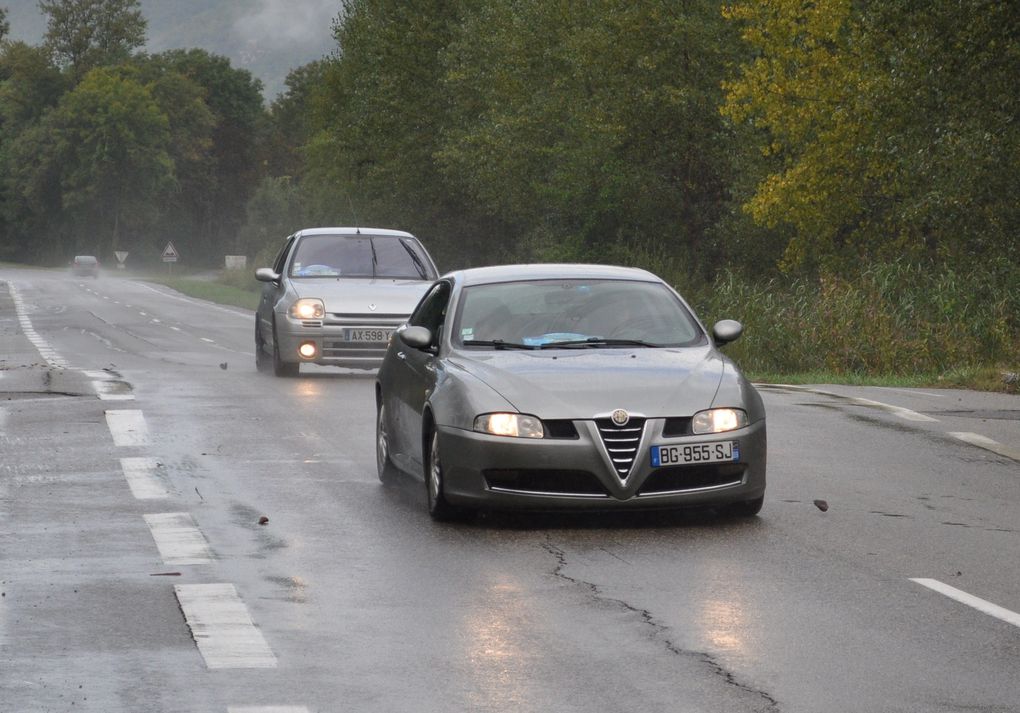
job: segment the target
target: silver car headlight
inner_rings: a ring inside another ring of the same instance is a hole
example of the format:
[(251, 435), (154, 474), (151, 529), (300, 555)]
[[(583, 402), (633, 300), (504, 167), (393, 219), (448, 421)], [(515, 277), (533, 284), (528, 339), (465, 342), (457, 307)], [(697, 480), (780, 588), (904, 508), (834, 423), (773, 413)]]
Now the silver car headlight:
[(478, 416), (474, 422), (474, 431), (495, 435), (528, 438), (544, 438), (544, 431), (541, 420), (534, 416), (514, 413), (491, 413)]
[(296, 301), (291, 307), (290, 313), (292, 317), (301, 320), (322, 319), (325, 313), (324, 304), (321, 299), (309, 298), (304, 298)]
[(747, 426), (748, 421), (746, 413), (742, 410), (730, 408), (718, 408), (699, 412), (695, 414), (692, 420), (692, 433), (697, 434), (707, 434), (731, 431)]

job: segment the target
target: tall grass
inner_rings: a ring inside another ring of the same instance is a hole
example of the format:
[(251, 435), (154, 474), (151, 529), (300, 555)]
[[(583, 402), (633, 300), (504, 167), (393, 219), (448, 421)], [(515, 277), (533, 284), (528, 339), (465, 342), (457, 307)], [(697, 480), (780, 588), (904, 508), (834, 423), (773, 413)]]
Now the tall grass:
[(852, 275), (826, 275), (813, 279), (749, 281), (731, 274), (723, 274), (710, 285), (693, 288), (684, 294), (707, 323), (723, 318), (736, 318), (745, 325), (745, 335), (726, 350), (748, 371), (772, 374), (827, 371), (837, 375), (886, 375), (941, 374), (965, 368), (1020, 365), (1020, 269), (1005, 260), (979, 268), (931, 270), (903, 262), (865, 266)]

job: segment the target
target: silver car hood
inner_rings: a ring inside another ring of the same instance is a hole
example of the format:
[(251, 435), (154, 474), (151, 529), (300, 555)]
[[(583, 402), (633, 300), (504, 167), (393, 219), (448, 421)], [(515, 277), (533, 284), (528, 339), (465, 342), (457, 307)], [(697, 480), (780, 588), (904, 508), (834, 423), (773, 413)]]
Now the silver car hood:
[(707, 346), (675, 349), (596, 349), (589, 350), (461, 352), (451, 357), (451, 361), (491, 387), (523, 413), (532, 414), (544, 419), (582, 419), (607, 415), (619, 407), (633, 414), (649, 417), (686, 416), (711, 406), (725, 369), (725, 362), (713, 348)]
[(307, 278), (290, 280), (298, 298), (318, 298), (323, 300), (327, 313), (395, 315), (408, 316), (432, 283), (425, 281), (384, 278), (369, 279), (357, 278)]

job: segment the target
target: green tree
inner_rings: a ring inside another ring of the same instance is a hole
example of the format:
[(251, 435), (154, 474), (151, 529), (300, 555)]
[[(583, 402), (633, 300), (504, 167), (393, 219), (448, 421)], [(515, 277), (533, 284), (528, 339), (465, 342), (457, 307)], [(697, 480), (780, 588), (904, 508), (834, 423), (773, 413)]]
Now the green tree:
[(784, 259), (787, 268), (829, 267), (842, 270), (864, 259), (906, 256), (912, 259), (957, 262), (1002, 255), (1017, 262), (1020, 212), (1013, 197), (1020, 186), (1020, 128), (1014, 120), (1020, 110), (1020, 98), (1013, 88), (1020, 68), (1020, 7), (1014, 3), (938, 0), (921, 5), (905, 0), (865, 4), (842, 0), (780, 0), (770, 3), (742, 2), (726, 10), (739, 25), (756, 58), (742, 65), (739, 76), (727, 83), (726, 115), (736, 121), (751, 123), (763, 132), (762, 148), (771, 164), (745, 207), (762, 225), (788, 226), (792, 233)]
[(148, 248), (147, 231), (158, 220), (161, 197), (174, 188), (174, 167), (168, 151), (171, 136), (168, 119), (160, 109), (148, 88), (129, 77), (108, 69), (95, 69), (86, 75), (75, 89), (63, 97), (58, 107), (44, 122), (50, 142), (39, 163), (42, 176), (33, 183), (45, 185), (54, 173), (58, 174), (64, 211), (74, 216), (78, 234), (95, 231), (98, 251), (107, 256), (114, 250)]
[(309, 163), (306, 186), (314, 216), (334, 222), (369, 224), (407, 229), (422, 237), (442, 264), (460, 266), (483, 260), (491, 251), (487, 238), (499, 245), (500, 227), (447, 180), (434, 155), (441, 149), (442, 129), (449, 122), (450, 107), (442, 86), (442, 52), (459, 30), (462, 2), (455, 0), (347, 0), (334, 31), (339, 45), (337, 60), (326, 63), (322, 88), (312, 95), (313, 137), (306, 151)]
[(10, 30), (10, 26), (7, 20), (7, 9), (3, 7), (0, 7), (0, 42), (3, 42)]
[[(511, 3), (478, 3), (465, 19), (462, 32), (447, 52), (445, 85), (459, 114), (445, 128), (441, 158), (450, 178), (458, 177), (473, 197), (538, 237), (538, 254), (555, 257), (630, 260), (636, 250), (676, 257), (690, 265), (711, 263), (707, 233), (720, 214), (728, 180), (728, 136), (715, 109), (721, 99), (719, 83), (734, 52), (730, 32), (713, 3), (648, 2), (624, 4), (611, 0), (578, 3), (567, 0), (519, 0)], [(568, 249), (554, 246), (566, 240)]]
[(182, 237), (197, 260), (220, 261), (225, 252), (239, 251), (238, 231), (245, 218), (245, 207), (263, 171), (258, 162), (257, 143), (265, 116), (260, 82), (247, 71), (231, 67), (228, 59), (199, 49), (167, 51), (151, 58), (167, 70), (177, 73), (201, 88), (205, 104), (213, 119), (208, 155), (211, 171), (206, 192), (192, 196), (190, 202), (196, 218), (196, 229), (189, 235)]
[[(38, 235), (56, 235), (48, 229), (53, 218), (60, 215), (59, 191), (50, 187), (45, 198), (36, 196), (41, 202), (29, 198), (21, 178), (23, 173), (38, 168), (38, 150), (46, 141), (38, 127), (44, 116), (55, 107), (66, 88), (66, 82), (58, 68), (53, 65), (48, 52), (21, 42), (4, 42), (0, 47), (0, 255), (22, 259), (40, 257), (46, 252), (39, 244)], [(54, 239), (52, 249), (59, 251), (59, 239)]]
[(295, 177), (303, 174), (304, 162), (302, 150), (312, 139), (314, 128), (311, 112), (322, 89), (331, 59), (321, 59), (291, 70), (285, 81), (286, 90), (275, 99), (270, 108), (265, 134), (261, 139), (263, 160), (270, 175)]
[(142, 14), (138, 0), (39, 0), (39, 7), (48, 16), (45, 43), (62, 66), (67, 66), (76, 80), (82, 78), (91, 68), (119, 63), (127, 59), (133, 51), (145, 44), (146, 20)]

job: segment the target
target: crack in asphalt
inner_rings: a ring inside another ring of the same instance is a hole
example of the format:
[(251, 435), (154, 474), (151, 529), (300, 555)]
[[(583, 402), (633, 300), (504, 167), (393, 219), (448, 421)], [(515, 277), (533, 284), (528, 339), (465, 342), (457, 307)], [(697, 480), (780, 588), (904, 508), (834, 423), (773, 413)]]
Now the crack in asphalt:
[(765, 708), (755, 709), (761, 713), (776, 713), (780, 711), (778, 701), (766, 692), (752, 687), (739, 681), (734, 673), (728, 670), (707, 652), (683, 650), (668, 637), (669, 628), (656, 620), (650, 611), (632, 605), (625, 601), (605, 595), (596, 584), (566, 575), (564, 571), (567, 566), (567, 558), (563, 550), (550, 543), (542, 543), (543, 548), (556, 559), (557, 563), (552, 575), (587, 591), (593, 599), (616, 606), (624, 610), (638, 615), (644, 624), (653, 630), (654, 638), (661, 642), (668, 652), (676, 656), (693, 658), (707, 667), (717, 676), (721, 677), (725, 684), (759, 697), (765, 701)]

